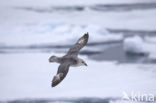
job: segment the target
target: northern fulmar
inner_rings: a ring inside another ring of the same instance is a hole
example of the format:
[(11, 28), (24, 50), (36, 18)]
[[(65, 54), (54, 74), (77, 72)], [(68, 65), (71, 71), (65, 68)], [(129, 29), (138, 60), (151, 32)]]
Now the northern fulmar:
[(62, 57), (52, 56), (49, 58), (49, 62), (55, 62), (60, 64), (58, 68), (57, 74), (53, 77), (52, 83), (51, 86), (54, 87), (60, 83), (66, 76), (68, 72), (70, 66), (76, 67), (79, 66), (87, 66), (87, 65), (83, 59), (79, 58), (78, 59), (78, 54), (81, 48), (82, 48), (86, 45), (88, 41), (89, 35), (87, 32), (86, 34), (85, 34), (77, 41), (75, 45), (70, 48), (66, 55)]

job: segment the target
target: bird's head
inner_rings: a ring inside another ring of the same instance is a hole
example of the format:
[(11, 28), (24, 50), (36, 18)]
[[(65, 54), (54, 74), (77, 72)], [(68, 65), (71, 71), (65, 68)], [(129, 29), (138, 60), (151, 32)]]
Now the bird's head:
[(85, 66), (88, 66), (86, 62), (85, 61), (81, 59), (81, 64)]
[(58, 58), (56, 56), (52, 56), (49, 58), (49, 62), (56, 62)]

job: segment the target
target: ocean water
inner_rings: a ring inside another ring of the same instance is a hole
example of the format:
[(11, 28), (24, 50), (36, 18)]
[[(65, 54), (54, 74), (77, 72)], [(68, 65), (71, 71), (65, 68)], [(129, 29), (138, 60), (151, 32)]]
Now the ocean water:
[[(137, 96), (139, 93), (148, 95), (151, 94), (156, 96), (156, 63), (156, 39), (156, 2), (153, 0), (118, 0), (120, 1), (112, 0), (109, 1), (105, 0), (98, 0), (100, 1), (88, 0), (84, 1), (82, 0), (76, 1), (71, 0), (68, 2), (64, 0), (52, 1), (50, 0), (44, 1), (22, 0), (24, 1), (14, 0), (9, 1), (5, 0), (1, 0), (0, 7), (0, 77), (0, 103), (77, 103), (136, 103), (140, 102), (145, 103), (150, 101), (139, 101), (123, 100), (123, 92), (126, 92), (130, 97), (132, 92), (135, 92)], [(88, 43), (81, 51), (79, 57), (83, 58), (88, 63), (88, 67), (71, 68), (66, 78), (62, 82), (62, 83), (55, 88), (50, 88), (51, 81), (57, 70), (59, 64), (52, 64), (48, 63), (48, 58), (52, 55), (63, 56), (76, 41), (86, 32), (89, 32), (89, 39)]]

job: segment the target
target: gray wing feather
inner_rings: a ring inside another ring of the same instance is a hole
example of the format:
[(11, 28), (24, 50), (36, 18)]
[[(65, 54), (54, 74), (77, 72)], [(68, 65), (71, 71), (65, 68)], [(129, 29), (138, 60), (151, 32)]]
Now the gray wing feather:
[(78, 57), (77, 56), (78, 54), (81, 48), (82, 48), (87, 44), (89, 36), (87, 32), (86, 34), (83, 35), (77, 42), (73, 47), (71, 47), (69, 51), (68, 51), (66, 56)]
[[(50, 86), (54, 87), (60, 83), (66, 76), (68, 72), (70, 64), (68, 63), (64, 63), (60, 64), (60, 66), (58, 68), (57, 75), (55, 76), (54, 77), (52, 81), (52, 85)], [(58, 77), (57, 78), (57, 76), (58, 76)]]

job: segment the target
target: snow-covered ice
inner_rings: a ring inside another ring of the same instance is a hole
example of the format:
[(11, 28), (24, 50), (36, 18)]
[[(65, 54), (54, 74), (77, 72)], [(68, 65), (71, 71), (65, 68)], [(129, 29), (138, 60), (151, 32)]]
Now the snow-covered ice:
[(123, 46), (123, 50), (124, 48), (125, 52), (135, 54), (142, 54), (147, 53), (147, 50), (144, 49), (146, 49), (145, 46), (143, 39), (139, 36), (135, 36), (133, 37), (129, 37), (125, 39), (124, 38)]
[[(28, 25), (20, 27), (17, 26), (12, 28), (12, 34), (8, 34), (8, 33), (2, 36), (0, 40), (0, 44), (4, 46), (24, 46), (42, 44), (61, 45), (62, 42), (63, 45), (67, 44), (71, 44), (70, 43), (75, 41), (76, 40), (85, 33), (89, 31), (90, 37), (89, 43), (96, 42), (116, 41), (119, 41), (123, 39), (123, 36), (121, 35), (110, 34), (104, 27), (101, 27), (97, 25), (85, 25), (87, 26), (71, 25), (59, 23), (47, 22), (45, 23), (36, 25), (32, 25), (28, 26)], [(55, 38), (55, 39), (52, 38), (56, 37)], [(60, 42), (61, 40), (61, 43)]]
[(154, 59), (155, 61), (156, 57), (156, 50), (153, 48), (156, 48), (155, 39), (155, 37), (150, 37), (146, 36), (144, 39), (139, 36), (132, 36), (134, 37), (129, 37), (125, 39), (124, 40), (123, 44), (123, 48), (126, 53), (137, 54), (149, 54), (149, 58), (148, 56), (149, 59)]

